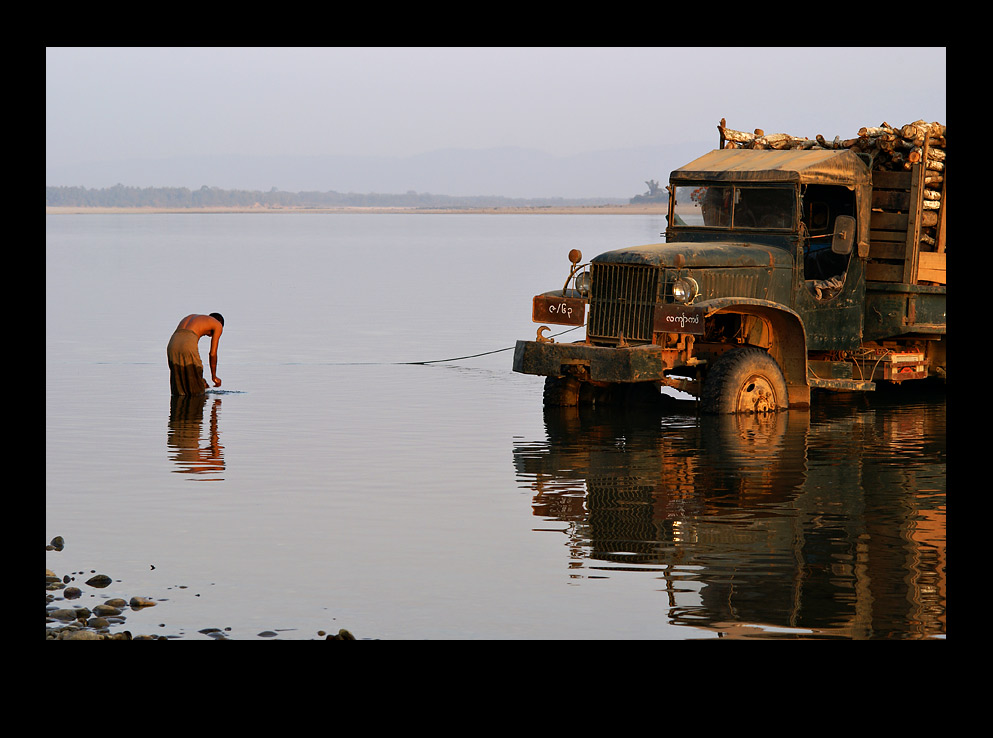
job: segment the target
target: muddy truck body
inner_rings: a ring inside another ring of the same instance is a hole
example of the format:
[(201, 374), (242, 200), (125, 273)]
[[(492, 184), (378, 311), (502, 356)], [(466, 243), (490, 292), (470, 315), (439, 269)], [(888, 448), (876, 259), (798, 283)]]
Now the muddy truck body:
[[(532, 320), (541, 324), (585, 326), (585, 338), (571, 342), (548, 337), (549, 325), (539, 327), (534, 341), (517, 341), (513, 367), (516, 372), (545, 376), (545, 405), (654, 401), (663, 385), (694, 395), (704, 413), (764, 412), (810, 405), (811, 390), (871, 392), (881, 383), (945, 377), (945, 280), (944, 201), (939, 212), (926, 211), (921, 197), (926, 185), (924, 163), (914, 163), (908, 171), (871, 171), (869, 158), (850, 149), (720, 149), (712, 151), (671, 173), (665, 242), (606, 251), (585, 264), (576, 249), (568, 255), (572, 264), (564, 287), (533, 297)], [(939, 219), (935, 243), (921, 243), (922, 227), (927, 219)]]

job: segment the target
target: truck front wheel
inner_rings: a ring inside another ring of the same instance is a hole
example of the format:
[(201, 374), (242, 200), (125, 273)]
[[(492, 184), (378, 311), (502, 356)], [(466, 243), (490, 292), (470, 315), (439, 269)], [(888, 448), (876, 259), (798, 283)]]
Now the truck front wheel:
[(660, 382), (648, 382), (603, 384), (584, 381), (573, 376), (550, 376), (545, 379), (543, 394), (543, 406), (550, 407), (595, 406), (610, 405), (632, 407), (655, 407), (661, 401)]
[(753, 347), (739, 347), (729, 351), (713, 361), (701, 388), (701, 411), (714, 414), (774, 412), (788, 407), (786, 383), (782, 372), (775, 360), (764, 350)]
[(545, 380), (543, 394), (543, 406), (548, 407), (571, 407), (579, 404), (581, 385), (579, 380), (571, 376), (562, 376), (558, 377), (548, 376)]

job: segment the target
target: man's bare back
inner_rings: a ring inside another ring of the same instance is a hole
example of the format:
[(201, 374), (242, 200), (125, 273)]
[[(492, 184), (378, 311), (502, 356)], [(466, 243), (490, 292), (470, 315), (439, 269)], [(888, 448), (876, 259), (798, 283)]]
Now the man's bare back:
[(217, 320), (209, 315), (191, 314), (182, 319), (176, 329), (181, 329), (192, 330), (199, 337), (210, 334), (216, 329), (219, 335), (223, 329), (222, 324)]

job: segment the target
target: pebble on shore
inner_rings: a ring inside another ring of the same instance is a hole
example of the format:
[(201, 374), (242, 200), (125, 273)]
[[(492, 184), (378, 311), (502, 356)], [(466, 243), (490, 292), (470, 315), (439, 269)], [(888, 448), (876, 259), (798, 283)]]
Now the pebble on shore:
[[(126, 609), (136, 611), (158, 605), (154, 599), (141, 596), (133, 596), (129, 599), (111, 597), (91, 608), (70, 606), (57, 600), (73, 601), (81, 597), (83, 592), (79, 586), (68, 586), (75, 578), (69, 575), (60, 578), (50, 569), (46, 569), (46, 640), (170, 640), (168, 636), (146, 634), (134, 635), (128, 630), (111, 633), (110, 626), (124, 623)], [(105, 574), (96, 574), (85, 581), (86, 585), (95, 589), (103, 589), (113, 584), (113, 579)], [(350, 632), (342, 628), (334, 636), (319, 630), (318, 635), (327, 640), (357, 640)], [(206, 628), (199, 631), (215, 640), (229, 640), (228, 634), (217, 628)], [(47, 551), (62, 551), (65, 545), (64, 539), (57, 535), (46, 547)]]

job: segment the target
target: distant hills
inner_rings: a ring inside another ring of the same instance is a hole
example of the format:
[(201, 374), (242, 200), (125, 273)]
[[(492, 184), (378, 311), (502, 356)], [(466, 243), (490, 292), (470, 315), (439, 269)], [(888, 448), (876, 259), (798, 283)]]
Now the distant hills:
[(353, 156), (215, 156), (100, 162), (67, 166), (46, 166), (46, 186), (59, 187), (110, 188), (120, 184), (130, 188), (216, 188), (230, 190), (301, 192), (368, 193), (407, 195), (422, 193), (461, 197), (490, 196), (518, 199), (559, 199), (604, 202), (624, 202), (644, 192), (649, 179), (667, 182), (669, 172), (714, 147), (699, 143), (686, 143), (599, 151), (564, 157), (524, 148), (446, 149), (408, 157)]

